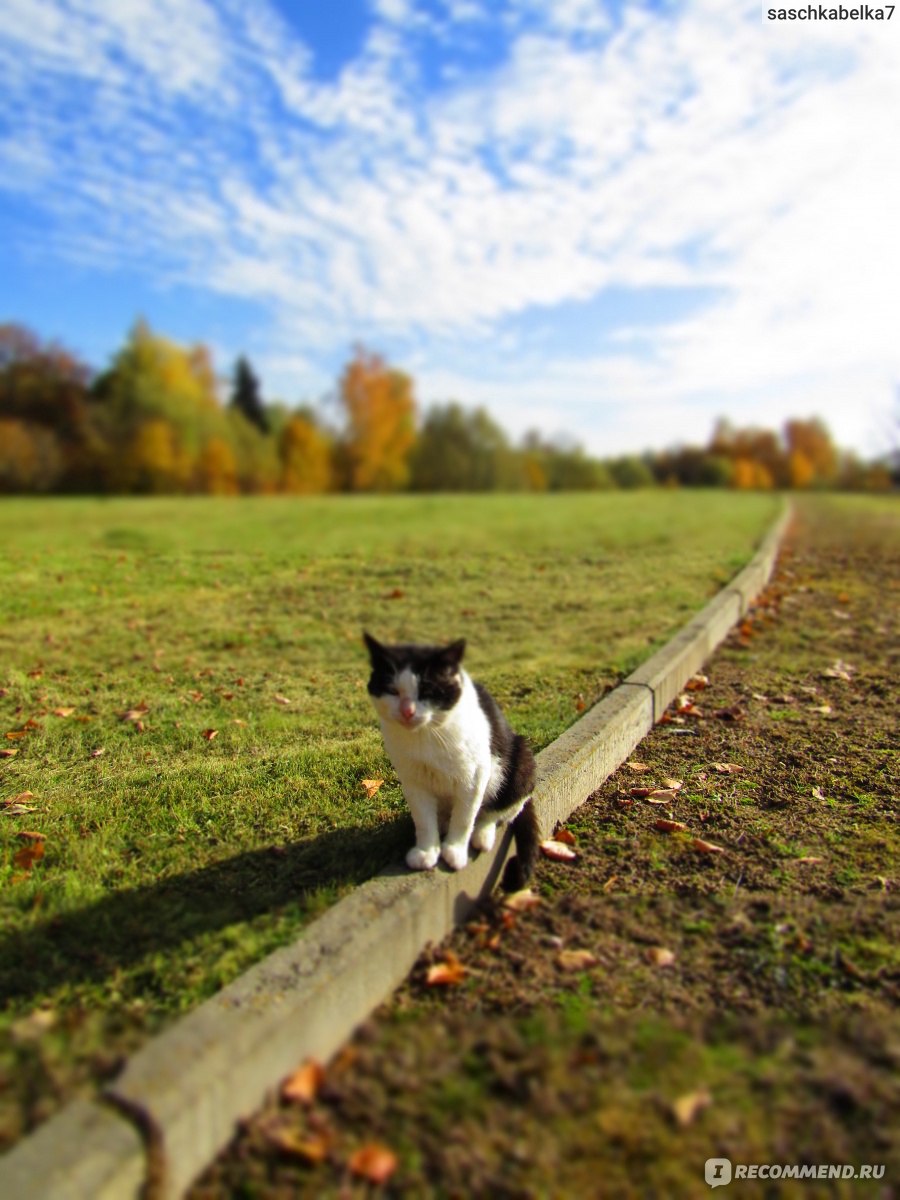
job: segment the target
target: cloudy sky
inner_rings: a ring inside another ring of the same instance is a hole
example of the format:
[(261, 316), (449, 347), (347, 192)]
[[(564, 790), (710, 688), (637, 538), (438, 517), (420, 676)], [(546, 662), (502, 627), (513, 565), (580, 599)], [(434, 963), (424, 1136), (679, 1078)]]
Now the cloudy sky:
[(668, 4), (589, 0), (3, 0), (0, 10), (0, 320), (20, 320), (103, 366), (139, 313), (169, 337), (211, 344), (223, 372), (244, 351), (258, 369), (268, 396), (294, 402), (323, 395), (358, 340), (414, 373), (422, 403), (451, 398), (486, 405), (508, 430), (567, 431), (600, 454), (706, 439), (718, 414), (749, 424), (820, 413), (843, 444), (876, 453), (900, 377), (900, 15), (885, 23), (763, 23), (759, 5), (713, 0)]

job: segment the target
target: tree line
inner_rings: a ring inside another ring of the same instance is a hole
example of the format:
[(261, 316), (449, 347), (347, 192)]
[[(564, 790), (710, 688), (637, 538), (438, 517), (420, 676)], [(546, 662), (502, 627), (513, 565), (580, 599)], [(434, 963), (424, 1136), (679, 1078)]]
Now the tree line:
[(225, 388), (217, 377), (210, 352), (202, 345), (185, 347), (158, 334), (138, 320), (106, 370), (97, 372), (56, 342), (46, 342), (21, 324), (0, 325), (0, 493), (243, 494), (421, 491), (544, 491), (675, 486), (724, 487), (747, 489), (831, 487), (882, 491), (897, 483), (886, 463), (867, 463), (836, 447), (825, 425), (817, 419), (788, 421), (782, 431), (735, 427), (722, 419), (708, 444), (604, 459), (589, 456), (574, 438), (549, 439), (534, 431), (515, 444), (483, 408), (468, 409), (453, 401), (419, 412), (413, 378), (363, 346), (356, 349), (340, 374), (330, 412), (264, 401), (258, 379), (246, 357), (239, 358)]

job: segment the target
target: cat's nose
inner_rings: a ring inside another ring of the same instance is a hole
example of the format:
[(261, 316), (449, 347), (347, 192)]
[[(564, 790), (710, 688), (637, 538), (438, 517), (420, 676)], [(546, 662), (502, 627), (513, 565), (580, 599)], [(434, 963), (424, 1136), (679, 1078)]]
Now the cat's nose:
[(406, 698), (402, 698), (399, 707), (401, 717), (408, 722), (415, 714), (416, 708), (415, 703), (412, 699)]

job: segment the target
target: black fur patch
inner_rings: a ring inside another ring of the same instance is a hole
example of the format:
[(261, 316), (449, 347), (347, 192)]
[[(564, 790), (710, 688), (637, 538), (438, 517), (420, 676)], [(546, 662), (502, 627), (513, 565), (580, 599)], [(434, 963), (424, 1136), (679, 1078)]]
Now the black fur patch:
[(437, 709), (450, 710), (459, 700), (462, 691), (458, 673), (466, 644), (462, 639), (446, 647), (412, 644), (384, 645), (364, 632), (364, 639), (369, 652), (372, 670), (368, 684), (368, 692), (376, 697), (390, 692), (398, 675), (407, 668), (419, 679), (419, 699)]

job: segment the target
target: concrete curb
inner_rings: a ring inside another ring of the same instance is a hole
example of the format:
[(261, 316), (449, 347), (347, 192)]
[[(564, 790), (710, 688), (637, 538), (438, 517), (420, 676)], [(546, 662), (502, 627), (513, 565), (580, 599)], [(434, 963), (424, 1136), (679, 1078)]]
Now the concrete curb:
[[(142, 1196), (147, 1200), (179, 1196), (232, 1137), (236, 1121), (259, 1107), (274, 1083), (307, 1057), (327, 1061), (368, 1015), (404, 979), (426, 943), (440, 941), (496, 886), (510, 848), (508, 832), (491, 855), (479, 855), (464, 871), (411, 874), (400, 865), (361, 885), (303, 931), (294, 944), (276, 951), (139, 1051), (99, 1101), (74, 1101), (0, 1160), (0, 1195), (23, 1200), (114, 1200)], [(791, 513), (787, 509), (769, 532), (751, 562), (681, 632), (539, 755), (535, 802), (545, 835), (571, 814), (627, 758), (687, 680), (710, 655), (766, 584)]]

